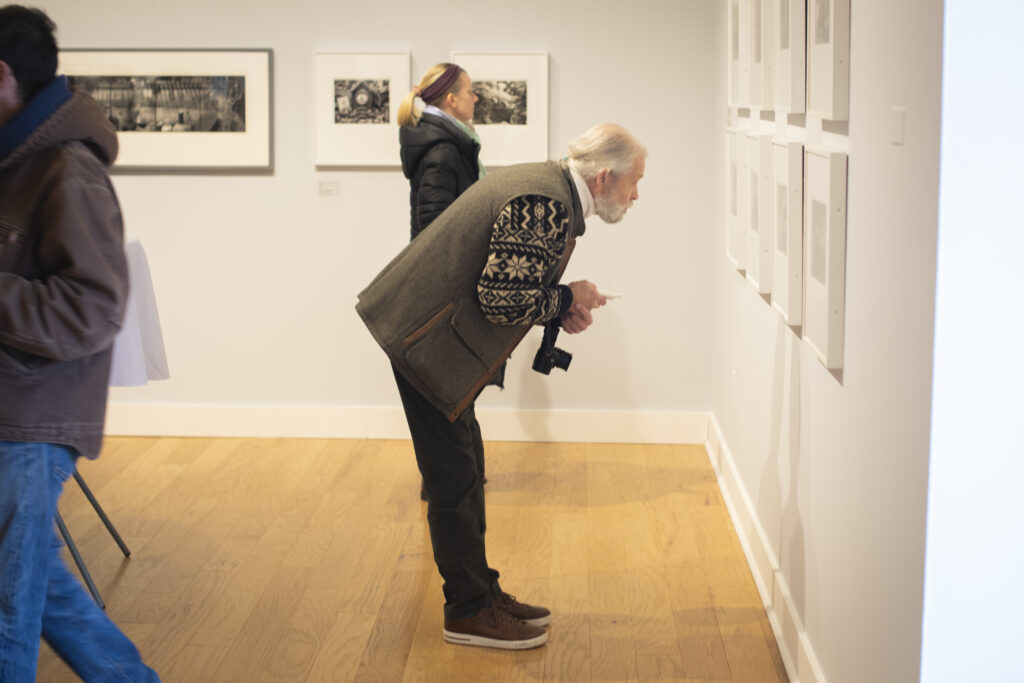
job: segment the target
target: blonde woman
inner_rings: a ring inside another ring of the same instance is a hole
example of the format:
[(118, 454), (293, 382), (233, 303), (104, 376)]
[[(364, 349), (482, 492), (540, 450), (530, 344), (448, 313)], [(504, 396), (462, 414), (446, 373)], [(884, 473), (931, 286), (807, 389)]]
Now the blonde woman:
[[(416, 237), (422, 231), (474, 182), (486, 173), (479, 160), (480, 142), (472, 123), (477, 96), (473, 93), (469, 76), (457, 64), (441, 63), (430, 68), (418, 85), (411, 90), (400, 105), (398, 117), (403, 172), (410, 182), (411, 238)], [(415, 102), (418, 97), (425, 105), (422, 113), (418, 111)]]

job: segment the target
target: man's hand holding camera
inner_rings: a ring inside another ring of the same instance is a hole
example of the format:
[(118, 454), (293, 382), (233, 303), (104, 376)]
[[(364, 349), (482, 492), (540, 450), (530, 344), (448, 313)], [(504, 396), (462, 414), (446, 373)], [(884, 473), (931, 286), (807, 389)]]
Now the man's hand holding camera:
[(590, 311), (607, 303), (606, 297), (601, 294), (595, 284), (585, 280), (569, 283), (573, 296), (573, 302), (570, 307), (561, 317), (561, 328), (571, 334), (582, 332), (593, 323), (593, 317)]

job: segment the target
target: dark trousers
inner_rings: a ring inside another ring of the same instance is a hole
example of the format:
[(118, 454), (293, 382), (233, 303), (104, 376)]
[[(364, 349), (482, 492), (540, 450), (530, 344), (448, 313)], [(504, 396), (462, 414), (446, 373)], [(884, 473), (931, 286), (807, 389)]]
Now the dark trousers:
[(393, 368), (411, 435), (428, 502), (427, 516), (435, 562), (444, 581), (445, 618), (464, 618), (490, 606), (499, 590), (498, 572), (488, 566), (485, 549), (486, 520), (483, 487), (484, 449), (479, 425), (472, 405), (453, 423)]

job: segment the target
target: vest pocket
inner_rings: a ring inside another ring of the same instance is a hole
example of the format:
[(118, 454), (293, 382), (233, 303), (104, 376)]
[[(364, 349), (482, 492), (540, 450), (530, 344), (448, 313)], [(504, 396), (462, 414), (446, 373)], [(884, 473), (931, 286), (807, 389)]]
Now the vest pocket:
[(406, 344), (406, 360), (409, 367), (430, 390), (441, 400), (448, 403), (456, 403), (463, 399), (489, 369), (478, 354), (466, 342), (456, 329), (456, 320), (459, 309), (449, 305), (415, 334), (410, 336), (413, 340)]

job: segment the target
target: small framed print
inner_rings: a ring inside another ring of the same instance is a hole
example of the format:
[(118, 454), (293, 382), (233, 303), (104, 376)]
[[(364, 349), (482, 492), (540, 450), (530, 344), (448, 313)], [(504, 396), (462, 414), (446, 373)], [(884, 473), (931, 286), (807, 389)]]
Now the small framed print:
[(803, 274), (805, 300), (803, 337), (828, 369), (842, 369), (844, 347), (847, 154), (819, 148), (807, 148), (804, 157), (804, 214), (805, 218)]
[(776, 0), (748, 0), (750, 4), (749, 20), (750, 24), (750, 106), (766, 110), (774, 109), (775, 89), (775, 63), (776, 59), (774, 6)]
[(729, 12), (728, 21), (729, 39), (728, 43), (729, 57), (729, 106), (740, 108), (750, 107), (750, 86), (749, 59), (750, 43), (749, 6), (750, 0), (729, 0)]
[(776, 86), (775, 107), (777, 111), (790, 114), (805, 113), (806, 81), (806, 26), (805, 22), (806, 8), (806, 0), (776, 0)]
[(186, 172), (217, 170), (242, 171), (269, 171), (273, 168), (272, 123), (272, 52), (268, 49), (66, 49), (59, 52), (59, 72), (67, 76), (70, 86), (84, 88), (95, 99), (118, 132), (119, 152), (114, 169)]
[(803, 319), (803, 166), (804, 156), (802, 142), (775, 140), (772, 144), (773, 247), (772, 252), (772, 304), (789, 326), (801, 326)]
[(319, 53), (315, 55), (314, 108), (316, 139), (316, 166), (396, 166), (400, 164), (400, 149), (398, 139), (397, 111), (402, 99), (410, 90), (409, 53), (360, 54), (348, 53)]
[(481, 140), (481, 159), (486, 166), (498, 166), (548, 160), (548, 56), (547, 52), (531, 53), (473, 53), (452, 51), (450, 60), (461, 67), (469, 74), (474, 92), (478, 98), (475, 109), (474, 126)]
[(746, 202), (744, 189), (749, 181), (745, 180), (747, 171), (746, 154), (746, 136), (738, 130), (731, 129), (727, 131), (727, 203), (727, 219), (726, 254), (728, 259), (738, 271), (743, 271), (746, 267), (747, 243), (745, 210)]
[(766, 134), (748, 133), (747, 138), (747, 173), (749, 185), (749, 205), (747, 231), (747, 260), (746, 277), (760, 294), (767, 294), (771, 292), (772, 280), (772, 201), (771, 176), (771, 137)]
[(808, 0), (807, 35), (807, 112), (829, 120), (848, 120), (849, 113), (850, 0)]

